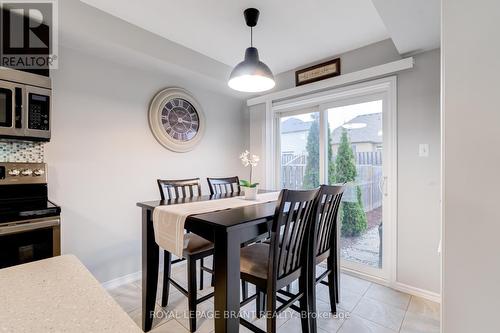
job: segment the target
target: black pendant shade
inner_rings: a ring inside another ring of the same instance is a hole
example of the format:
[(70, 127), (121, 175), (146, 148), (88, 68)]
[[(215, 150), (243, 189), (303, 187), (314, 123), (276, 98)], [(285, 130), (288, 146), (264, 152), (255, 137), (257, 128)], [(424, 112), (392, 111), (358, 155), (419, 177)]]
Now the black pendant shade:
[[(275, 84), (273, 74), (267, 65), (260, 61), (257, 48), (253, 47), (253, 31), (251, 30), (251, 47), (247, 48), (245, 52), (245, 59), (235, 67), (231, 73), (228, 84), (232, 89), (245, 92), (262, 92), (273, 88)], [(254, 8), (249, 8), (244, 11), (245, 23), (252, 29), (257, 24), (259, 16), (259, 11)]]

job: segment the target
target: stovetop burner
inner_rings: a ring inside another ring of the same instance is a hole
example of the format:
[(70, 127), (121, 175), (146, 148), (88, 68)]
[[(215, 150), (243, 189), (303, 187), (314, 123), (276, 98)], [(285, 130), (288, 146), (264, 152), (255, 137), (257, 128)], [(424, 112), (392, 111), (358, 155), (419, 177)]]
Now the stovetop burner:
[(48, 200), (47, 201), (41, 202), (20, 207), (4, 207), (0, 206), (0, 224), (9, 222), (26, 220), (38, 218), (56, 216), (60, 215), (61, 210), (59, 206)]

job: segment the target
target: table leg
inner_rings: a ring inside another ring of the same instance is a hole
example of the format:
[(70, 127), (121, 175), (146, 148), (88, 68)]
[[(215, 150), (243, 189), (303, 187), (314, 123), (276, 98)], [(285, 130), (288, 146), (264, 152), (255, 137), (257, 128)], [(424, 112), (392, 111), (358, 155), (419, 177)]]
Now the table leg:
[(157, 289), (159, 261), (159, 248), (155, 241), (151, 210), (143, 209), (142, 212), (142, 328), (144, 332), (150, 331), (152, 327)]
[(215, 332), (220, 333), (235, 333), (239, 332), (239, 325), (240, 295), (239, 291), (240, 271), (240, 238), (238, 232), (227, 232), (227, 230), (216, 230), (214, 237), (214, 254), (215, 286), (214, 299), (215, 305)]

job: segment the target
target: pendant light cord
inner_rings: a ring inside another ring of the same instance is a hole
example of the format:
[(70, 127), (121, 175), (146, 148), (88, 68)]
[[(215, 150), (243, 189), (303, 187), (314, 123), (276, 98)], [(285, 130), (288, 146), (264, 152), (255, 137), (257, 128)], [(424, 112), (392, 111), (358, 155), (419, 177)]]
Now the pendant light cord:
[(253, 47), (253, 27), (251, 27), (251, 47)]

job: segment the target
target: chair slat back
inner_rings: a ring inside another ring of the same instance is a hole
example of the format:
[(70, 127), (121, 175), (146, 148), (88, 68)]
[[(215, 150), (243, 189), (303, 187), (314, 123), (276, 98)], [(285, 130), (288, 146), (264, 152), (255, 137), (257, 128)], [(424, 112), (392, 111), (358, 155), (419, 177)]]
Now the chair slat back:
[(337, 235), (337, 220), (339, 208), (344, 190), (344, 186), (336, 186), (322, 185), (319, 191), (316, 205), (315, 216), (316, 225), (315, 226), (315, 236), (316, 256), (319, 256), (325, 253), (335, 246)]
[(307, 251), (307, 241), (311, 226), (313, 222), (313, 208), (318, 190), (296, 191), (284, 189), (280, 193), (271, 230), (271, 248), (269, 262), (269, 279), (279, 280), (285, 278), (299, 269), (305, 267)]
[(196, 196), (201, 196), (201, 183), (199, 178), (195, 178), (191, 179), (171, 180), (157, 179), (157, 181), (160, 192), (161, 198), (163, 200), (172, 200), (184, 198), (188, 198)]
[(208, 183), (211, 195), (218, 194), (230, 194), (242, 192), (241, 191), (239, 179), (236, 175), (235, 177), (219, 178), (207, 178)]

